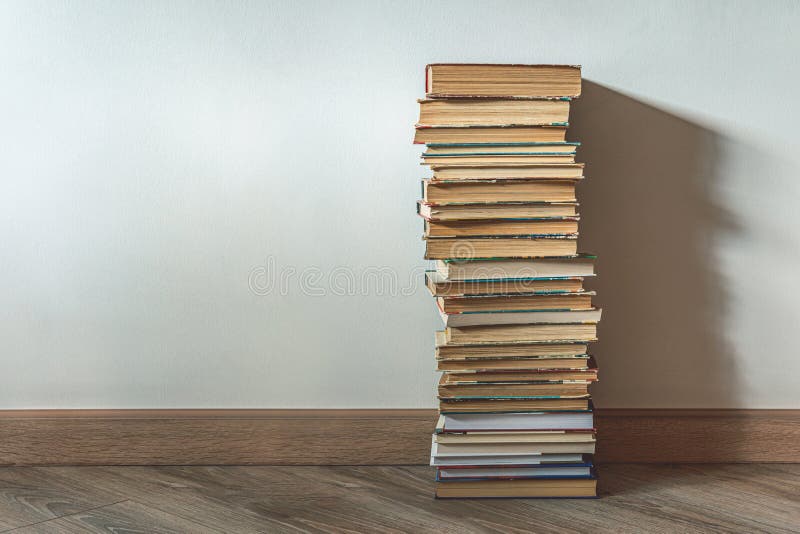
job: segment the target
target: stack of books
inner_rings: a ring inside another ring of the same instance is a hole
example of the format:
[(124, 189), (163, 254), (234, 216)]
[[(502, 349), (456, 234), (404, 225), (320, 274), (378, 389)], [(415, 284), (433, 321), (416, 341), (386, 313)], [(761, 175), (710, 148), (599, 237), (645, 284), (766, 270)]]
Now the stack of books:
[(423, 219), (427, 259), (436, 260), (436, 269), (426, 273), (426, 283), (435, 300), (446, 328), (435, 335), (436, 361), (442, 374), (438, 388), (440, 416), (432, 440), (431, 464), (437, 468), (436, 497), (596, 497), (596, 482), (592, 461), (595, 445), (593, 410), (588, 386), (597, 380), (597, 367), (588, 350), (588, 343), (596, 340), (596, 328), (602, 312), (592, 305), (594, 293), (583, 286), (585, 278), (594, 276), (594, 256), (577, 253), (579, 212), (575, 193), (585, 165), (575, 162), (577, 143), (565, 141), (571, 100), (581, 95), (580, 66), (435, 64), (426, 67), (426, 98), (421, 100), (415, 142), (427, 145), (421, 162), (432, 169), (432, 177), (423, 180), (418, 212)]

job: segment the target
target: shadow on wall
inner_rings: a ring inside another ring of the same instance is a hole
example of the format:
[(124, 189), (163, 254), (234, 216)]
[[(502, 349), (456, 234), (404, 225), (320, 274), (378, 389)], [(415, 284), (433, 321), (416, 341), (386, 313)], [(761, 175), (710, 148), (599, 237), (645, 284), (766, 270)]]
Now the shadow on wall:
[(721, 177), (717, 174), (721, 135), (596, 83), (584, 80), (582, 96), (574, 104), (570, 125), (570, 137), (582, 142), (577, 160), (586, 162), (586, 181), (579, 187), (582, 250), (598, 254), (598, 278), (588, 284), (598, 292), (597, 301), (605, 310), (599, 331), (600, 342), (594, 347), (600, 369), (600, 382), (593, 388), (598, 408), (715, 408), (736, 406), (737, 371), (731, 347), (725, 345), (724, 324), (729, 300), (715, 265), (715, 241), (740, 232), (729, 214), (716, 204), (714, 192)]

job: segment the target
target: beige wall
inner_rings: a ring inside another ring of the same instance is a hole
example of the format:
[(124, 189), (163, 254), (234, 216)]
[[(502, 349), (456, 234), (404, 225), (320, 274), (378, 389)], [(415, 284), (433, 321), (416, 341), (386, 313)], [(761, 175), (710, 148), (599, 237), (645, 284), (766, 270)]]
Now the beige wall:
[(432, 332), (440, 326), (429, 298), (419, 283), (421, 222), (413, 216), (421, 170), (410, 142), (427, 61), (583, 63), (587, 84), (572, 119), (589, 179), (581, 188), (584, 248), (600, 254), (599, 302), (606, 308), (597, 352), (602, 380), (595, 390), (598, 405), (609, 407), (800, 407), (797, 347), (800, 244), (797, 66), (799, 4), (795, 2), (730, 2), (228, 3), (16, 2), (0, 5), (0, 408), (137, 407), (432, 407), (434, 403)]

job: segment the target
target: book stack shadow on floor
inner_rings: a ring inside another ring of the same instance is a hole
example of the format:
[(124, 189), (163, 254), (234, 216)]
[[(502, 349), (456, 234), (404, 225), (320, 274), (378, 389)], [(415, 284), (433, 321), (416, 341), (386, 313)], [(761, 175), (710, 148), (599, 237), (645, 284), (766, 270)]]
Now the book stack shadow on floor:
[(436, 260), (436, 269), (426, 273), (426, 282), (444, 322), (444, 330), (436, 333), (436, 362), (442, 374), (438, 388), (440, 416), (432, 439), (431, 464), (437, 467), (436, 497), (595, 497), (596, 487), (592, 458), (595, 448), (594, 417), (589, 387), (597, 378), (597, 367), (587, 347), (595, 338), (601, 311), (593, 306), (594, 293), (584, 288), (584, 278), (595, 276), (594, 256), (578, 253), (579, 208), (575, 188), (583, 178), (583, 164), (575, 161), (578, 143), (565, 141), (571, 100), (581, 95), (580, 67), (556, 65), (508, 65), (436, 64), (426, 67), (426, 99), (420, 101), (420, 116), (414, 142), (427, 145), (421, 162), (432, 169), (432, 177), (423, 180), (418, 212), (423, 219), (427, 259)]

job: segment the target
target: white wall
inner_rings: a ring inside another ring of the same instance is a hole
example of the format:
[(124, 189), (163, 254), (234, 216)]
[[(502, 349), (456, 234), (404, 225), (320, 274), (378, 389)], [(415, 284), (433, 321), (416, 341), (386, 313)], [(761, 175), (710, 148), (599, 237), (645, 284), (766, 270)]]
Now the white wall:
[[(394, 268), (402, 285), (423, 266), (420, 221), (413, 215), (421, 172), (411, 140), (425, 63), (438, 61), (581, 63), (591, 86), (573, 118), (589, 166), (581, 197), (585, 212), (585, 248), (601, 254), (600, 302), (607, 308), (598, 351), (602, 381), (595, 389), (600, 407), (800, 407), (800, 361), (795, 340), (800, 323), (800, 188), (797, 97), (800, 6), (797, 2), (190, 2), (8, 2), (0, 7), (0, 408), (271, 407), (433, 407), (434, 403), (432, 332), (440, 326), (429, 297), (420, 286), (410, 294), (332, 295), (329, 276), (341, 287), (348, 268), (359, 278), (370, 266)], [(295, 275), (286, 290), (260, 297), (249, 288), (249, 277), (270, 259), (309, 275), (327, 296), (305, 295)], [(630, 137), (631, 161), (621, 149)]]

